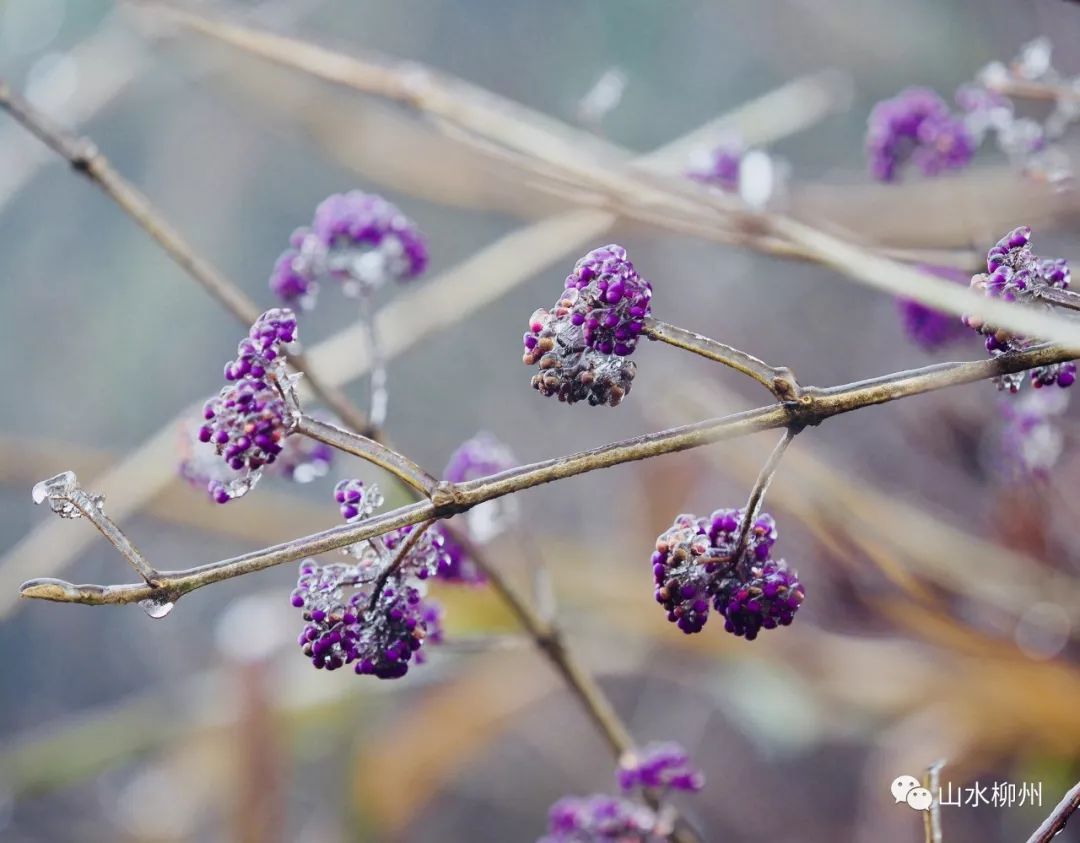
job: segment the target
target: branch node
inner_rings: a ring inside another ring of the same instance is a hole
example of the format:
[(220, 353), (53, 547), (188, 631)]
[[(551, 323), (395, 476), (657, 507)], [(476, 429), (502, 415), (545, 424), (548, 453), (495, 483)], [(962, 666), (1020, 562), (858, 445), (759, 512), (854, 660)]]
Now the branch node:
[(444, 480), (440, 480), (431, 491), (430, 499), (437, 518), (446, 518), (465, 511), (470, 507), (465, 503), (464, 497), (457, 484)]

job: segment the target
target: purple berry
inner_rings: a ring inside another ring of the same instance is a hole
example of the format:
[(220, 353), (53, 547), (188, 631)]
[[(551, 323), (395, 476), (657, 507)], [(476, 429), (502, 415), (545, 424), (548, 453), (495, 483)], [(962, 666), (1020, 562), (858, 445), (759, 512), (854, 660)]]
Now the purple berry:
[(640, 750), (629, 753), (621, 759), (616, 775), (619, 787), (625, 792), (638, 788), (666, 790), (670, 789), (691, 792), (700, 791), (704, 785), (704, 775), (692, 766), (687, 752), (675, 742), (651, 743)]
[(908, 88), (896, 96), (878, 103), (870, 113), (866, 138), (866, 148), (871, 175), (880, 181), (891, 182), (896, 180), (904, 164), (911, 162), (927, 176), (936, 176), (947, 170), (958, 170), (969, 164), (974, 155), (976, 142), (961, 118), (952, 114), (947, 103), (933, 91), (923, 88)]

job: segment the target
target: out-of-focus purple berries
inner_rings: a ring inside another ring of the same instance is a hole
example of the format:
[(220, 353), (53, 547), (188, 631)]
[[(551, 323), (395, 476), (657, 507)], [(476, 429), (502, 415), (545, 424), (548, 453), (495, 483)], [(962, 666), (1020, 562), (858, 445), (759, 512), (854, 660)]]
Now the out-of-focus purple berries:
[(946, 171), (962, 169), (972, 160), (977, 145), (963, 119), (953, 114), (948, 105), (939, 95), (929, 89), (913, 87), (905, 90), (896, 96), (878, 103), (869, 115), (866, 146), (870, 171), (874, 178), (888, 183), (897, 180), (904, 165), (910, 162), (926, 176), (936, 176)]
[(290, 248), (280, 255), (269, 281), (272, 291), (286, 302), (310, 309), (315, 303), (320, 281), (328, 278), (340, 282), (342, 290), (351, 297), (366, 296), (389, 281), (408, 281), (421, 274), (428, 264), (428, 252), (425, 240), (416, 225), (395, 206), (377, 194), (352, 191), (329, 196), (317, 206), (311, 227), (297, 229), (290, 238)]
[(722, 142), (711, 150), (692, 161), (686, 172), (687, 177), (702, 184), (718, 188), (724, 192), (735, 193), (739, 190), (740, 167), (745, 150), (741, 142), (733, 138)]
[(999, 402), (1003, 422), (994, 455), (996, 466), (1008, 481), (1045, 479), (1059, 460), (1065, 449), (1065, 435), (1058, 420), (1069, 404), (1068, 392), (1042, 390), (1028, 393), (1018, 399)]
[[(1051, 289), (1065, 290), (1069, 287), (1071, 275), (1068, 263), (1062, 259), (1048, 259), (1034, 255), (1031, 246), (1031, 228), (1024, 226), (1015, 229), (1000, 239), (987, 253), (987, 272), (972, 276), (971, 287), (989, 297), (1033, 307), (1049, 307), (1039, 300), (1040, 291)], [(978, 316), (968, 315), (963, 318), (964, 324), (984, 335), (986, 350), (994, 357), (1028, 348), (1039, 342), (987, 324)], [(1028, 376), (1034, 388), (1055, 385), (1065, 389), (1076, 381), (1076, 363), (1066, 362), (1032, 369)], [(999, 388), (1016, 393), (1023, 383), (1023, 372), (997, 378)]]
[(677, 517), (672, 527), (659, 536), (651, 560), (656, 599), (667, 612), (668, 619), (687, 635), (699, 632), (708, 620), (710, 605), (726, 618), (726, 630), (752, 640), (760, 629), (789, 624), (804, 596), (803, 587), (783, 562), (774, 562), (770, 556), (778, 534), (772, 517), (763, 513), (750, 525), (741, 556), (736, 558), (743, 510), (723, 509), (715, 511), (708, 519), (686, 514)]
[(616, 774), (618, 785), (624, 791), (630, 791), (636, 788), (698, 792), (704, 787), (704, 775), (691, 764), (688, 753), (679, 745), (673, 742), (651, 743), (640, 750), (635, 750), (623, 756)]
[(636, 370), (634, 364), (626, 358), (633, 353), (651, 310), (652, 286), (637, 273), (622, 247), (611, 245), (593, 251), (578, 261), (567, 280), (563, 294), (552, 310), (538, 309), (530, 319), (529, 330), (525, 335), (523, 360), (527, 366), (538, 365), (539, 371), (532, 379), (532, 386), (546, 396), (554, 396), (567, 403), (585, 400), (591, 405), (617, 406), (629, 391)]
[[(506, 470), (516, 465), (516, 460), (507, 446), (490, 433), (482, 432), (463, 443), (452, 453), (443, 477), (452, 483), (463, 483)], [(470, 539), (477, 544), (485, 544), (505, 530), (518, 517), (518, 506), (512, 495), (479, 504), (464, 515), (462, 529), (467, 529)], [(441, 522), (431, 528), (442, 535), (449, 564), (445, 571), (438, 575), (440, 579), (461, 584), (481, 584), (485, 578), (466, 549)]]
[(624, 798), (599, 794), (585, 797), (564, 797), (554, 804), (549, 812), (548, 833), (537, 843), (661, 843), (670, 830), (649, 806)]
[[(898, 311), (905, 334), (916, 345), (927, 351), (935, 351), (969, 334), (963, 323), (957, 316), (927, 306), (916, 300), (900, 297), (896, 300)], [(955, 283), (968, 283), (969, 277), (966, 273), (954, 268), (935, 265), (919, 265), (920, 271)]]

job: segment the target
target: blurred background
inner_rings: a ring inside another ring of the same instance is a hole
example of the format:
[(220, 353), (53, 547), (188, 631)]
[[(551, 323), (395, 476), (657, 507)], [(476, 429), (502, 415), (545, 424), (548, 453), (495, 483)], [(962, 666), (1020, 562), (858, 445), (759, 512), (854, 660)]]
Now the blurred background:
[[(573, 699), (487, 589), (434, 589), (447, 608), (447, 646), (398, 683), (315, 671), (294, 645), (301, 621), (288, 604), (293, 565), (203, 588), (158, 622), (134, 606), (93, 608), (16, 600), (20, 581), (55, 574), (79, 582), (128, 582), (132, 572), (86, 522), (62, 522), (30, 504), (30, 485), (67, 468), (77, 472), (158, 568), (182, 568), (297, 537), (338, 523), (330, 492), (339, 477), (377, 477), (364, 463), (341, 457), (327, 476), (302, 487), (271, 476), (246, 498), (218, 507), (178, 477), (182, 416), (220, 387), (221, 367), (244, 330), (102, 194), (5, 115), (0, 118), (0, 381), (5, 385), (0, 452), (0, 836), (4, 841), (529, 841), (543, 834), (547, 807), (562, 794), (612, 791), (614, 760)], [(809, 595), (794, 626), (746, 643), (713, 625), (683, 637), (653, 602), (649, 556), (655, 537), (679, 513), (742, 505), (774, 433), (590, 474), (520, 495), (524, 526), (496, 540), (491, 558), (524, 584), (526, 555), (542, 557), (556, 587), (559, 621), (640, 742), (674, 739), (686, 746), (709, 780), (703, 793), (678, 804), (709, 841), (922, 841), (922, 815), (894, 803), (888, 784), (944, 757), (943, 784), (1041, 783), (1041, 805), (944, 807), (947, 841), (1021, 841), (1080, 775), (1080, 559), (1074, 414), (1056, 420), (1051, 469), (1034, 477), (1015, 465), (994, 386), (983, 382), (841, 416), (798, 437), (781, 466), (765, 506), (779, 521), (778, 551), (799, 573)], [(519, 338), (533, 309), (550, 305), (577, 256), (608, 241), (622, 243), (654, 286), (656, 315), (796, 369), (802, 382), (825, 386), (984, 352), (975, 334), (931, 354), (906, 341), (894, 300), (824, 269), (576, 208), (573, 189), (554, 197), (530, 171), (399, 105), (323, 81), (104, 0), (0, 0), (0, 75), (54, 118), (87, 134), (193, 243), (262, 306), (273, 304), (265, 279), (291, 233), (327, 194), (355, 188), (383, 192), (427, 232), (433, 261), (426, 276), (388, 302), (392, 442), (436, 473), (462, 439), (490, 429), (525, 463), (767, 402), (758, 385), (667, 347), (642, 348), (634, 393), (617, 409), (562, 406), (530, 390)], [(253, 0), (188, 6), (342, 50), (418, 60), (641, 155), (721, 118), (791, 168), (774, 206), (873, 246), (982, 252), (1014, 224), (1033, 224), (1038, 253), (1078, 259), (1074, 190), (1026, 181), (993, 151), (957, 177), (885, 187), (869, 183), (861, 144), (871, 105), (914, 83), (949, 94), (991, 60), (1008, 60), (1029, 39), (1048, 34), (1061, 73), (1080, 74), (1080, 6), (1066, 2), (823, 0), (615, 2)], [(354, 333), (313, 357), (363, 404), (362, 347)], [(351, 309), (324, 305), (303, 319), (307, 349), (351, 327)], [(620, 101), (599, 119), (582, 113), (582, 98), (610, 70), (626, 83)], [(797, 80), (785, 100), (757, 99)]]

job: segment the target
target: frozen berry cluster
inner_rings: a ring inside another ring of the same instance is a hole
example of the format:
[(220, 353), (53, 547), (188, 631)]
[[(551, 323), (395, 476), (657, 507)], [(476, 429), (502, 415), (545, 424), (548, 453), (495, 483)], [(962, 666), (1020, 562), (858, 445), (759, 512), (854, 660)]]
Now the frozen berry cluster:
[(688, 792), (699, 792), (704, 786), (704, 775), (690, 763), (689, 754), (679, 744), (672, 742), (656, 742), (626, 754), (621, 760), (616, 776), (620, 788), (624, 791), (640, 788), (666, 791), (673, 790)]
[[(345, 550), (351, 561), (323, 565), (309, 559), (301, 563), (296, 587), (291, 596), (292, 606), (302, 610), (305, 623), (297, 643), (317, 668), (333, 670), (352, 664), (356, 673), (386, 679), (404, 677), (411, 663), (422, 663), (421, 648), (425, 642), (438, 643), (442, 640), (442, 614), (439, 606), (424, 597), (421, 581), (445, 567), (448, 562), (439, 536), (426, 532), (414, 541), (409, 541), (417, 527), (409, 526), (355, 544)], [(338, 482), (333, 495), (346, 522), (355, 523), (370, 517), (384, 502), (376, 486), (351, 479)]]
[(630, 390), (637, 369), (629, 357), (635, 349), (651, 311), (652, 286), (637, 273), (622, 247), (610, 245), (591, 252), (579, 260), (566, 280), (564, 291), (552, 310), (540, 308), (530, 317), (529, 330), (525, 333), (523, 363), (539, 368), (532, 380), (532, 386), (546, 396), (568, 403), (586, 401), (591, 405), (617, 406)]
[[(987, 253), (987, 272), (975, 275), (971, 280), (971, 287), (991, 298), (1039, 307), (1040, 292), (1051, 289), (1064, 290), (1069, 287), (1071, 275), (1068, 263), (1062, 259), (1042, 258), (1033, 253), (1031, 245), (1031, 228), (1024, 226), (1013, 230), (1000, 239)], [(993, 356), (1024, 350), (1038, 341), (988, 324), (976, 315), (964, 316), (964, 323), (984, 336), (986, 349)], [(1029, 372), (1030, 383), (1036, 388), (1055, 385), (1065, 389), (1076, 381), (1076, 364), (1070, 361), (1036, 368)], [(1023, 372), (998, 377), (998, 387), (1016, 393), (1023, 383)]]
[(712, 609), (724, 616), (726, 631), (753, 641), (761, 630), (791, 623), (804, 598), (804, 590), (795, 573), (788, 569), (784, 561), (772, 559), (772, 550), (777, 538), (775, 523), (771, 516), (761, 513), (748, 527), (740, 549), (740, 535), (744, 510), (720, 509), (706, 519), (687, 514), (678, 515), (671, 527), (659, 536), (651, 560), (655, 587), (655, 599), (666, 610), (668, 619), (686, 634), (698, 633), (703, 628)]

